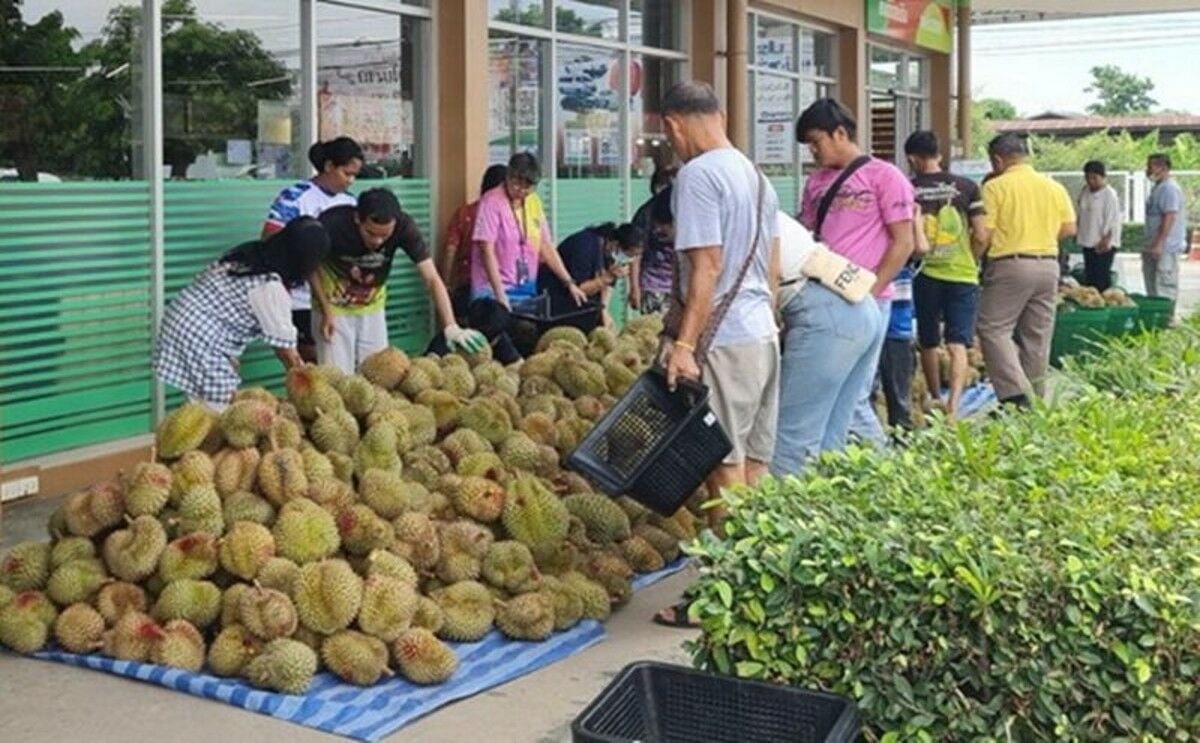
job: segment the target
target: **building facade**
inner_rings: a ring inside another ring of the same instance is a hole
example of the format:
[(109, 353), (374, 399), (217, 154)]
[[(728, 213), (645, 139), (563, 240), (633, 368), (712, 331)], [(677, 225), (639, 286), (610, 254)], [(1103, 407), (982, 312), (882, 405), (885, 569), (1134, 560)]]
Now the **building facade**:
[[(556, 238), (595, 222), (628, 218), (649, 195), (649, 175), (672, 157), (657, 106), (672, 83), (691, 78), (712, 82), (727, 106), (730, 135), (771, 177), (785, 207), (794, 206), (811, 161), (794, 137), (795, 116), (817, 96), (837, 96), (858, 115), (861, 142), (882, 157), (896, 158), (909, 131), (928, 126), (952, 141), (951, 0), (390, 0), (280, 0), (270, 3), (211, 0), (23, 0), (8, 11), (8, 38), (23, 40), (20, 57), (0, 61), (0, 191), (7, 213), (0, 241), (0, 460), (7, 464), (145, 433), (177, 398), (155, 383), (148, 367), (154, 328), (166, 302), (201, 268), (236, 243), (257, 237), (270, 202), (281, 188), (312, 174), (305, 154), (312, 141), (348, 134), (367, 150), (367, 167), (356, 188), (382, 183), (394, 189), (435, 246), (456, 207), (476, 197), (483, 169), (523, 149), (538, 154), (546, 175), (540, 187)], [(429, 334), (430, 308), (413, 272), (400, 271), (388, 307), (392, 343), (419, 352)], [(246, 383), (276, 384), (279, 366), (260, 348), (242, 362)]]

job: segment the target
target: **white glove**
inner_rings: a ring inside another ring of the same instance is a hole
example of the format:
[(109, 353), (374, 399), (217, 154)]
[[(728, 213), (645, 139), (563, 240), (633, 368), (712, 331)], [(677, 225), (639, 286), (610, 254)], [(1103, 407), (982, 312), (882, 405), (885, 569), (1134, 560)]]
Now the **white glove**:
[(471, 329), (465, 329), (455, 324), (450, 324), (443, 330), (449, 350), (467, 353), (477, 353), (489, 344), (486, 337), (478, 331)]
[(818, 243), (804, 265), (802, 270), (805, 275), (820, 282), (824, 286), (838, 294), (851, 303), (858, 303), (868, 296), (876, 280), (875, 274), (859, 266), (848, 259), (829, 250), (824, 244)]

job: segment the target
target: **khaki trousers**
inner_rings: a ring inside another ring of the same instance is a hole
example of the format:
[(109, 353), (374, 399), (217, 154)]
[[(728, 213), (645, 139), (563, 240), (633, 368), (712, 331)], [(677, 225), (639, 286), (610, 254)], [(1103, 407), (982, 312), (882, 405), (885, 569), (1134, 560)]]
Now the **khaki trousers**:
[(987, 370), (998, 398), (1002, 401), (1020, 395), (1043, 394), (1055, 319), (1058, 278), (1058, 265), (1053, 256), (1048, 259), (1013, 258), (989, 261), (983, 277), (978, 320), (978, 331)]

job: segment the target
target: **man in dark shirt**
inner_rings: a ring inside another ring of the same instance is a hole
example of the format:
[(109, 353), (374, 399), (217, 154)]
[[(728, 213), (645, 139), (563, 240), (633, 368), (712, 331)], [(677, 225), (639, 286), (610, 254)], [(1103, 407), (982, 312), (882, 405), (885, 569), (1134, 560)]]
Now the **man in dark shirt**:
[(931, 398), (941, 402), (941, 387), (938, 349), (944, 339), (950, 359), (949, 395), (945, 407), (948, 417), (954, 418), (959, 406), (968, 369), (967, 349), (973, 344), (979, 295), (979, 275), (978, 260), (986, 243), (983, 202), (980, 189), (973, 181), (942, 171), (938, 140), (932, 131), (917, 131), (905, 143), (906, 156), (915, 175), (912, 181), (922, 216), (920, 228), (924, 231), (930, 250), (912, 286), (917, 322), (922, 368)]
[(385, 311), (388, 278), (397, 249), (403, 250), (413, 264), (433, 299), (439, 322), (451, 349), (478, 350), (487, 342), (480, 333), (461, 328), (456, 324), (447, 290), (441, 280), (419, 229), (412, 218), (401, 210), (398, 200), (390, 190), (378, 188), (361, 193), (356, 206), (342, 206), (326, 210), (318, 218), (330, 236), (331, 253), (310, 279), (314, 299), (313, 334), (317, 341), (318, 362), (335, 364), (346, 373), (354, 373), (363, 359), (388, 345)]

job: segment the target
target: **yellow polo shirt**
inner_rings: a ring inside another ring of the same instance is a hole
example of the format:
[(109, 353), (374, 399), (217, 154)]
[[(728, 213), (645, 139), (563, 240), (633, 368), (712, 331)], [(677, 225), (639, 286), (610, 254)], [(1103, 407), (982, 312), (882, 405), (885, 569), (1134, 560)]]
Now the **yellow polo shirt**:
[(985, 223), (992, 232), (991, 246), (987, 256), (994, 258), (1016, 254), (1041, 255), (1058, 255), (1058, 235), (1063, 224), (1076, 221), (1075, 211), (1067, 191), (1063, 186), (1050, 178), (1038, 173), (1028, 163), (1009, 167), (1004, 173), (985, 184), (982, 191), (985, 211)]

